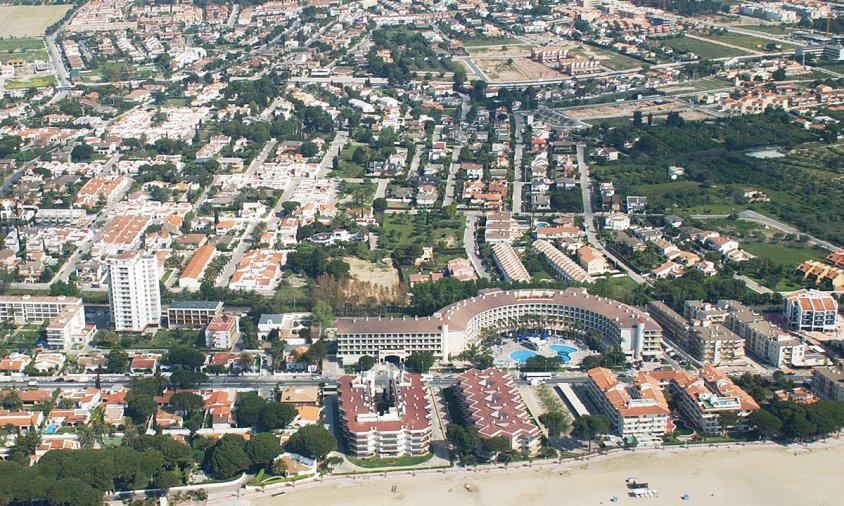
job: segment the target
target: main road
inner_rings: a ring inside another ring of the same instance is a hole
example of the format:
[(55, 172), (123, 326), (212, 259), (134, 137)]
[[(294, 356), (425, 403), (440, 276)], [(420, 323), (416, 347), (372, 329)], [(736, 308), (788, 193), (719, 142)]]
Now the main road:
[(626, 272), (631, 278), (639, 284), (647, 283), (646, 279), (634, 271), (624, 263), (607, 250), (596, 234), (595, 219), (591, 189), (591, 183), (589, 173), (589, 169), (585, 159), (585, 152), (586, 146), (582, 144), (577, 144), (577, 159), (580, 176), (580, 180), (583, 203), (583, 211), (584, 225), (589, 243)]
[(464, 230), (464, 244), (467, 255), (475, 270), (480, 277), (488, 280), (492, 278), (484, 267), (482, 261), (477, 252), (477, 247), (475, 237), (477, 226), (477, 221), (480, 213), (466, 212), (466, 222)]

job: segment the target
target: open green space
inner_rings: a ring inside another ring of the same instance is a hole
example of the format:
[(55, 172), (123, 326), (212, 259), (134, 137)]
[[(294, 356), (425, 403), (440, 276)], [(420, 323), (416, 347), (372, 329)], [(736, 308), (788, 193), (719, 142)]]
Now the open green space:
[(47, 61), (48, 55), (43, 40), (35, 37), (27, 37), (29, 38), (0, 39), (0, 61), (4, 62), (13, 59), (23, 59), (24, 61), (31, 62), (37, 60)]
[(144, 334), (139, 335), (135, 334), (131, 334), (121, 335), (119, 339), (120, 345), (125, 348), (154, 349), (166, 350), (181, 345), (195, 346), (201, 348), (205, 348), (205, 341), (204, 336), (199, 332), (182, 329), (159, 329), (154, 335)]
[(466, 47), (488, 46), (501, 45), (523, 44), (523, 42), (518, 39), (511, 37), (467, 37), (459, 40)]
[[(795, 45), (783, 42), (774, 41), (767, 39), (739, 33), (727, 32), (728, 33), (706, 34), (698, 34), (702, 37), (719, 42), (747, 48), (751, 50), (762, 52), (772, 52), (787, 51), (795, 48)], [(771, 49), (770, 51), (765, 47), (771, 44), (777, 44), (781, 46), (781, 49)]]
[(433, 457), (432, 453), (419, 456), (385, 457), (381, 458), (368, 458), (364, 459), (347, 457), (348, 461), (357, 466), (370, 469), (394, 467), (408, 467), (418, 465), (428, 461)]
[(748, 54), (747, 52), (709, 42), (683, 37), (678, 37), (661, 40), (662, 44), (673, 49), (677, 52), (688, 53), (693, 53), (703, 60), (738, 56), (742, 56)]
[(465, 221), (465, 216), (461, 214), (449, 219), (441, 217), (436, 213), (423, 212), (415, 215), (403, 213), (390, 213), (384, 215), (383, 232), (380, 243), (387, 249), (394, 249), (415, 244), (422, 246), (440, 246), (444, 248), (462, 248), (462, 240)]
[(787, 268), (794, 268), (801, 263), (807, 260), (814, 260), (821, 261), (827, 256), (828, 252), (809, 246), (779, 244), (763, 243), (743, 243), (742, 248), (754, 255), (761, 258), (766, 259), (777, 265)]
[(640, 67), (644, 64), (642, 61), (636, 59), (605, 48), (592, 46), (580, 46), (575, 50), (588, 54), (595, 55), (601, 64), (609, 70), (622, 70)]
[(769, 34), (780, 35), (784, 35), (790, 33), (795, 27), (791, 25), (782, 25), (762, 24), (757, 25), (737, 25), (736, 28), (742, 28), (755, 31)]
[(5, 84), (7, 89), (18, 89), (41, 88), (56, 85), (56, 78), (51, 75), (47, 76), (40, 76), (25, 80), (19, 80), (9, 81)]

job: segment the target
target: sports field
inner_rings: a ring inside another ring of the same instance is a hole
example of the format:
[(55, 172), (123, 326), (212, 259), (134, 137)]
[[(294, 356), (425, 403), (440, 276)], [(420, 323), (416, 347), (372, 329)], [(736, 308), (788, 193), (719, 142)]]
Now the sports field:
[(48, 5), (15, 5), (1, 4), (0, 9), (0, 38), (43, 36), (47, 27), (61, 19), (72, 6), (71, 4)]

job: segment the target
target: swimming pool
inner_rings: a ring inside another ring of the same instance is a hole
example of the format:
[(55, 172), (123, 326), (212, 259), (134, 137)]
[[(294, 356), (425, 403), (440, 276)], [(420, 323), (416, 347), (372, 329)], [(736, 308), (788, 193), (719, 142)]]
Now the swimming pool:
[(521, 363), (526, 363), (527, 359), (537, 355), (537, 353), (533, 351), (529, 350), (518, 350), (511, 352), (510, 357), (513, 361)]
[(571, 361), (570, 354), (575, 352), (578, 350), (573, 347), (562, 345), (554, 344), (549, 346), (549, 348), (557, 353), (562, 359), (563, 363), (567, 363)]

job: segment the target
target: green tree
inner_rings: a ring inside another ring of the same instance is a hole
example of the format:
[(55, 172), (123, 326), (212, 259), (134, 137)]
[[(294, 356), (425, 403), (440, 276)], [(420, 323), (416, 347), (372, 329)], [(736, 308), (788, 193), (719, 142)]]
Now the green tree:
[(373, 368), (376, 364), (376, 359), (367, 355), (363, 355), (358, 361), (356, 365), (356, 369), (360, 372), (367, 371)]
[(83, 142), (83, 143), (78, 144), (72, 149), (71, 154), (71, 161), (76, 162), (81, 162), (90, 161), (93, 155), (94, 151), (93, 147)]
[(432, 352), (412, 352), (405, 360), (405, 366), (419, 373), (427, 373), (436, 361)]
[(327, 302), (320, 300), (315, 303), (311, 312), (311, 317), (313, 322), (319, 325), (320, 329), (320, 338), (324, 329), (331, 326), (336, 318), (331, 307)]
[(374, 199), (372, 204), (372, 208), (374, 212), (383, 212), (387, 209), (388, 205), (387, 200), (382, 197)]
[(597, 355), (590, 355), (583, 358), (580, 365), (582, 370), (587, 371), (601, 366), (601, 357)]
[(237, 419), (237, 423), (239, 427), (252, 427), (258, 424), (262, 412), (266, 404), (266, 400), (261, 397), (255, 392), (240, 392), (237, 396), (235, 404), (235, 411)]
[(308, 425), (301, 428), (291, 436), (287, 444), (290, 451), (303, 455), (321, 460), (330, 452), (336, 449), (337, 442), (334, 436), (326, 429), (321, 425)]
[(106, 367), (106, 371), (111, 374), (121, 374), (125, 373), (128, 367), (129, 359), (128, 355), (125, 351), (119, 350), (113, 350), (107, 355)]
[(310, 141), (305, 141), (299, 146), (298, 151), (303, 157), (310, 158), (316, 156), (319, 152), (318, 146), (314, 143)]
[(726, 433), (730, 428), (735, 427), (739, 420), (739, 415), (734, 411), (724, 411), (718, 414), (718, 422), (722, 433)]
[(208, 376), (205, 374), (200, 372), (184, 370), (179, 370), (172, 372), (169, 381), (174, 388), (185, 389), (197, 388), (202, 384), (208, 382)]
[(548, 429), (550, 437), (558, 437), (567, 430), (570, 425), (570, 419), (563, 411), (550, 411), (539, 416), (539, 421)]
[(281, 449), (278, 438), (274, 435), (270, 433), (259, 433), (251, 436), (251, 438), (246, 442), (245, 451), (250, 460), (253, 465), (258, 466), (265, 467), (272, 463), (274, 459), (281, 454)]
[(591, 452), (591, 446), (592, 442), (598, 435), (605, 434), (609, 431), (611, 424), (609, 418), (603, 415), (584, 415), (577, 419), (573, 425), (571, 435), (579, 439), (588, 440), (589, 444), (589, 449)]
[(207, 460), (207, 470), (221, 478), (227, 478), (232, 477), (247, 470), (251, 466), (251, 461), (245, 450), (246, 443), (241, 436), (232, 434), (226, 434), (211, 448)]
[(193, 348), (186, 346), (177, 346), (170, 350), (167, 357), (167, 364), (191, 370), (195, 370), (201, 367), (205, 361), (205, 355), (201, 352)]
[(272, 430), (285, 428), (297, 417), (298, 413), (294, 406), (285, 403), (271, 402), (266, 403), (261, 412), (259, 419), (260, 426)]
[(202, 397), (192, 392), (177, 392), (170, 397), (170, 405), (175, 409), (187, 412), (198, 411), (204, 409), (204, 401)]

